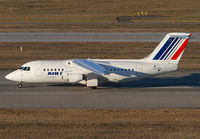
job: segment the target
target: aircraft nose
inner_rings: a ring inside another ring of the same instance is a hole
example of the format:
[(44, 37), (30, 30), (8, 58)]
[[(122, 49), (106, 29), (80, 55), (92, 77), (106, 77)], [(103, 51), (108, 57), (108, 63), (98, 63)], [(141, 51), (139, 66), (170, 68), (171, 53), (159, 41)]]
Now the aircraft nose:
[(12, 72), (5, 76), (6, 79), (13, 81), (19, 81), (20, 80), (19, 73), (18, 75), (17, 71), (13, 71), (15, 72)]
[(8, 74), (4, 77), (9, 80), (10, 80), (10, 74)]
[(4, 77), (9, 80), (13, 80), (14, 78), (13, 74), (11, 73), (10, 73)]

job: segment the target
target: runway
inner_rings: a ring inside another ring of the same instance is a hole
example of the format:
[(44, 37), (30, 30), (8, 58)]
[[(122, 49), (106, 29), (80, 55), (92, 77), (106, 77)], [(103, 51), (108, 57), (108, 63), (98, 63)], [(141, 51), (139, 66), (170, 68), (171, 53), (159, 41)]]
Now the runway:
[[(142, 32), (128, 33), (121, 33), (117, 32), (108, 33), (96, 32), (84, 33), (78, 32), (80, 33), (65, 32), (67, 33), (0, 33), (0, 42), (160, 42), (167, 33), (159, 32), (148, 32), (140, 33)], [(190, 42), (200, 42), (200, 32), (195, 32), (197, 33), (191, 33), (193, 34), (191, 40), (190, 38)]]
[(18, 88), (17, 83), (4, 79), (4, 76), (11, 71), (0, 71), (0, 108), (78, 108), (101, 109), (144, 109), (149, 108), (153, 109), (158, 108), (200, 108), (200, 70), (195, 70), (193, 71), (178, 71), (164, 74), (153, 78), (136, 81), (126, 84), (119, 84), (107, 85), (94, 90), (88, 88), (83, 86), (63, 85), (24, 84), (22, 88)]

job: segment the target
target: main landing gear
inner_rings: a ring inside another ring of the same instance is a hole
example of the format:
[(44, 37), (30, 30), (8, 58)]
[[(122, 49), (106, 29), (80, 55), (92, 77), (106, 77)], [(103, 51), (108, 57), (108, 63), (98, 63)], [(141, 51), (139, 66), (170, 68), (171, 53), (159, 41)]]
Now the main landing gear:
[(93, 87), (89, 87), (92, 89), (97, 89), (97, 87), (95, 86)]
[(18, 88), (22, 88), (22, 86), (21, 82), (19, 82), (18, 87)]

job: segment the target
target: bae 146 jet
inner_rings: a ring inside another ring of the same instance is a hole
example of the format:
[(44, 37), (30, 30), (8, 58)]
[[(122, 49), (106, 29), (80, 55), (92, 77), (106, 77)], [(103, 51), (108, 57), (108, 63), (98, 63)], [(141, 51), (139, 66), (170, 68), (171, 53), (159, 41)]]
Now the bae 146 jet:
[(163, 73), (177, 70), (179, 62), (186, 46), (192, 34), (186, 33), (168, 33), (164, 38), (149, 56), (141, 59), (81, 59), (59, 60), (41, 60), (33, 61), (26, 63), (16, 70), (12, 72), (4, 77), (9, 80), (18, 82), (18, 87), (21, 88), (23, 82), (32, 83), (78, 83), (86, 85), (88, 87), (94, 88), (98, 87), (100, 82), (113, 82), (117, 83), (122, 82), (126, 82), (138, 79), (146, 78), (157, 75)]

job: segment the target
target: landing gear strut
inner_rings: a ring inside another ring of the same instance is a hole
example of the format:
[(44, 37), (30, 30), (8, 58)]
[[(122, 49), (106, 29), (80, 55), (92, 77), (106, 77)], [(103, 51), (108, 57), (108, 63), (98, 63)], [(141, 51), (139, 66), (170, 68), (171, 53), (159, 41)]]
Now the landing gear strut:
[(18, 88), (22, 88), (22, 86), (21, 82), (19, 82), (18, 87)]

